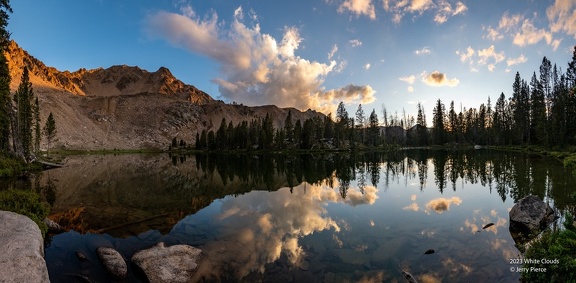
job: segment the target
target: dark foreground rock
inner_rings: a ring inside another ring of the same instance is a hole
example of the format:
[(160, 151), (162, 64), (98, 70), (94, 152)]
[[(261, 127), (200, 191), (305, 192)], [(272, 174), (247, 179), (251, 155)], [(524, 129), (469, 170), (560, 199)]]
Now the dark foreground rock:
[(536, 235), (544, 229), (555, 220), (555, 214), (553, 209), (549, 205), (545, 203), (537, 196), (533, 195), (529, 195), (519, 200), (513, 207), (509, 213), (510, 223), (509, 229), (514, 240), (518, 243), (524, 243), (530, 240), (532, 236)]
[(4, 211), (0, 211), (0, 282), (50, 282), (44, 256), (43, 238), (37, 224), (27, 217), (16, 213)]
[(162, 241), (154, 247), (135, 253), (132, 258), (132, 262), (142, 269), (151, 283), (170, 282), (189, 282), (197, 269), (201, 255), (201, 250), (187, 245), (177, 245), (166, 247)]
[(108, 273), (110, 273), (114, 278), (118, 279), (122, 279), (126, 278), (128, 269), (127, 270), (127, 265), (124, 259), (119, 252), (112, 248), (108, 247), (101, 247), (97, 249), (97, 253), (104, 266)]

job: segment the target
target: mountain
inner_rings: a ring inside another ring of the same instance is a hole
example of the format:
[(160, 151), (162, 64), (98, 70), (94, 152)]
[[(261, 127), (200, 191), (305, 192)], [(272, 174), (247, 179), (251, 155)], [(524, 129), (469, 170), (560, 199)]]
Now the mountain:
[[(294, 120), (303, 120), (324, 114), (310, 110), (303, 112), (293, 108), (280, 108), (272, 105), (252, 107), (234, 104), (226, 104), (221, 101), (215, 100), (208, 94), (175, 78), (167, 68), (161, 67), (156, 72), (149, 72), (138, 67), (122, 65), (90, 70), (82, 69), (73, 72), (67, 71), (60, 71), (53, 67), (46, 66), (43, 62), (35, 58), (12, 41), (7, 48), (6, 55), (10, 70), (12, 91), (17, 89), (24, 65), (28, 67), (32, 84), (40, 103), (42, 125), (51, 111), (56, 121), (57, 135), (52, 147), (75, 150), (123, 149), (164, 149), (174, 137), (193, 143), (196, 133), (204, 129), (216, 131), (223, 118), (236, 124), (245, 120), (249, 121), (270, 114), (276, 127), (282, 126), (288, 111), (292, 111)], [(45, 149), (46, 145), (44, 141), (41, 146)]]

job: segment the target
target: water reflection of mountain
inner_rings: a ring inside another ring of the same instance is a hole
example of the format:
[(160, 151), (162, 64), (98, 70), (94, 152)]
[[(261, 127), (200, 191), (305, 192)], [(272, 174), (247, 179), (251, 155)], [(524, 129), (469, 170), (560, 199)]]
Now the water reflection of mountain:
[(376, 187), (381, 179), (386, 187), (392, 182), (417, 182), (422, 191), (426, 186), (428, 175), (433, 175), (435, 184), (439, 191), (456, 190), (460, 182), (480, 184), (499, 194), (503, 201), (510, 195), (515, 201), (529, 194), (534, 194), (551, 199), (556, 207), (563, 211), (567, 207), (573, 210), (574, 200), (569, 196), (575, 180), (557, 161), (533, 157), (522, 154), (487, 150), (459, 151), (406, 150), (392, 153), (375, 153), (355, 154), (351, 153), (287, 155), (257, 154), (222, 154), (187, 156), (147, 155), (122, 155), (68, 156), (66, 167), (45, 172), (43, 179), (44, 188), (50, 185), (55, 187), (56, 195), (50, 197), (53, 203), (52, 213), (77, 218), (75, 229), (81, 231), (105, 229), (128, 223), (134, 223), (120, 229), (105, 230), (113, 235), (124, 236), (154, 229), (166, 232), (180, 219), (227, 195), (238, 195), (254, 190), (274, 191), (284, 187), (293, 188), (305, 182), (312, 184), (326, 183), (330, 187), (337, 187), (342, 198), (346, 198), (351, 180), (356, 182), (361, 192), (368, 183)]

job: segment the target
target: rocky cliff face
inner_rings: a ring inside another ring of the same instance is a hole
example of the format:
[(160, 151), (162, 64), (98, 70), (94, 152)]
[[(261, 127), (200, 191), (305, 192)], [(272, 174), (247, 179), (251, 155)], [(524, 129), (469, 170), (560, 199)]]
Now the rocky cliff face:
[[(56, 121), (57, 135), (52, 147), (79, 150), (165, 148), (174, 136), (190, 143), (194, 142), (196, 132), (206, 129), (216, 131), (223, 117), (235, 124), (245, 120), (249, 121), (269, 114), (273, 118), (275, 126), (282, 126), (288, 111), (292, 111), (294, 119), (305, 119), (323, 114), (313, 111), (302, 112), (295, 109), (282, 109), (275, 106), (250, 107), (241, 105), (231, 105), (215, 100), (206, 93), (175, 78), (167, 68), (162, 67), (153, 73), (136, 67), (122, 65), (90, 70), (82, 69), (72, 72), (58, 70), (33, 57), (15, 43), (10, 42), (6, 55), (12, 79), (11, 90), (17, 89), (24, 65), (29, 68), (31, 81), (35, 92), (39, 99), (41, 111), (42, 126), (51, 111)], [(42, 147), (46, 150), (46, 144), (43, 140)]]
[(91, 70), (81, 69), (74, 72), (66, 71), (62, 72), (52, 67), (47, 67), (44, 63), (30, 55), (11, 40), (7, 52), (7, 58), (12, 78), (11, 89), (17, 89), (24, 65), (28, 67), (31, 75), (31, 80), (35, 88), (42, 92), (59, 91), (67, 92), (74, 95), (89, 96), (108, 96), (125, 95), (141, 93), (152, 93), (173, 96), (198, 104), (204, 104), (214, 101), (208, 94), (175, 78), (167, 68), (161, 66), (156, 72), (149, 72), (140, 68), (123, 65), (112, 66), (106, 69), (100, 68)]

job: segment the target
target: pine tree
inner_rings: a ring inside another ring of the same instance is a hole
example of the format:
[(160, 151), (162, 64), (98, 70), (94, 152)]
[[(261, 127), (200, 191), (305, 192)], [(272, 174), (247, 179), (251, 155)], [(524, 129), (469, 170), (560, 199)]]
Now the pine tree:
[(35, 153), (38, 153), (40, 150), (41, 133), (40, 120), (40, 111), (38, 98), (36, 95), (35, 99), (34, 110), (34, 120), (35, 124), (34, 129), (35, 129), (34, 144)]
[(365, 140), (365, 125), (366, 121), (365, 114), (364, 112), (361, 104), (360, 103), (356, 112), (356, 125), (357, 133), (359, 134), (361, 143), (364, 144)]
[(8, 152), (10, 149), (9, 145), (11, 121), (12, 105), (10, 99), (10, 75), (5, 54), (6, 49), (10, 39), (10, 34), (7, 29), (9, 15), (12, 11), (8, 0), (0, 0), (0, 152)]
[(48, 153), (49, 153), (51, 146), (52, 141), (53, 141), (56, 136), (57, 130), (55, 120), (52, 113), (51, 111), (47, 119), (44, 129), (44, 135), (46, 136), (48, 143)]
[(421, 103), (419, 101), (417, 105), (418, 110), (417, 115), (417, 141), (418, 139), (417, 144), (423, 146), (428, 145), (428, 134), (424, 109)]
[[(10, 99), (10, 76), (8, 68), (7, 62), (4, 51), (0, 49), (0, 152), (6, 152), (10, 151), (10, 130), (12, 118), (11, 115), (13, 113), (11, 100)], [(3, 10), (0, 9), (0, 23), (2, 20), (2, 14)], [(1, 36), (2, 31), (0, 28), (0, 42), (2, 41)]]
[(16, 154), (25, 158), (29, 156), (33, 145), (32, 140), (33, 107), (32, 106), (33, 92), (32, 85), (29, 79), (28, 67), (24, 67), (20, 85), (14, 96), (17, 111), (15, 127), (13, 128), (14, 140), (14, 146)]
[(438, 99), (435, 107), (433, 110), (434, 117), (433, 120), (433, 135), (434, 143), (437, 144), (444, 144), (446, 140), (445, 139), (445, 108), (440, 99)]
[(534, 71), (531, 82), (531, 91), (532, 111), (531, 115), (532, 119), (532, 127), (534, 130), (537, 141), (539, 144), (546, 145), (548, 140), (547, 128), (546, 107), (544, 93), (542, 85), (536, 76)]
[(287, 138), (289, 142), (292, 142), (293, 138), (293, 128), (292, 113), (290, 109), (285, 120), (284, 126), (284, 130)]
[(368, 144), (371, 146), (376, 146), (378, 145), (379, 137), (379, 125), (378, 116), (375, 111), (375, 109), (374, 108), (369, 117), (369, 125)]

